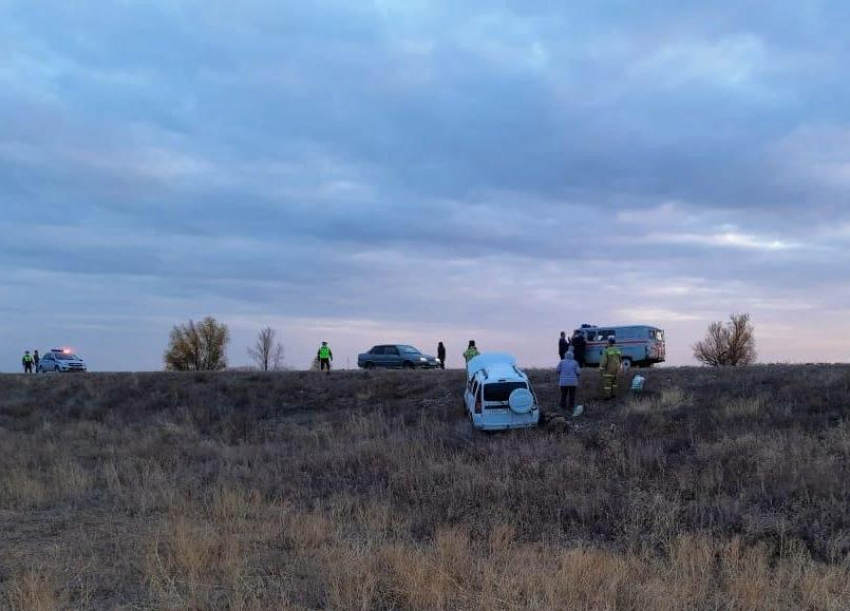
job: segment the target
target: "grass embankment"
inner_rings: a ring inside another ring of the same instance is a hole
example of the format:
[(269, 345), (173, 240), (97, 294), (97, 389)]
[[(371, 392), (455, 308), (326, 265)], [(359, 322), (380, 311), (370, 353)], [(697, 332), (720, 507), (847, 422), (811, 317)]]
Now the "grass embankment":
[[(649, 371), (648, 398), (599, 402), (597, 372), (590, 372), (581, 391), (587, 415), (573, 431), (537, 430), (472, 436), (460, 412), (462, 372), (290, 373), (160, 374), (0, 377), (0, 608), (470, 609), (849, 609), (850, 598), (850, 367), (770, 366), (737, 371), (682, 369)], [(535, 385), (545, 405), (556, 405), (555, 375), (534, 371)]]

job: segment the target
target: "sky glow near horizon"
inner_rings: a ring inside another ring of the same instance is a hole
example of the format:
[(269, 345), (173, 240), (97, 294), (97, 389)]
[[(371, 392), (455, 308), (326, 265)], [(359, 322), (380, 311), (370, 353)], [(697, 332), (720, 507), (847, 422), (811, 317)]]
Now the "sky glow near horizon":
[(342, 367), (377, 342), (411, 343), (431, 353), (445, 340), (454, 367), (469, 338), (485, 349), (513, 351), (526, 366), (554, 365), (558, 332), (586, 324), (648, 323), (667, 329), (669, 364), (692, 364), (690, 348), (711, 321), (746, 311), (752, 314), (762, 362), (830, 362), (850, 359), (850, 285), (846, 268), (850, 246), (850, 60), (850, 40), (844, 31), (850, 4), (824, 1), (786, 7), (767, 2), (713, 4), (695, 2), (597, 3), (569, 8), (547, 0), (498, 3), (399, 1), (301, 3), (259, 0), (241, 3), (210, 0), (177, 2), (0, 2), (0, 371), (18, 371), (23, 349), (72, 346), (98, 370), (159, 370), (171, 325), (210, 314), (231, 326), (230, 364), (248, 365), (246, 348), (260, 327), (271, 324), (283, 336), (289, 366), (306, 367), (322, 339), (329, 341)]

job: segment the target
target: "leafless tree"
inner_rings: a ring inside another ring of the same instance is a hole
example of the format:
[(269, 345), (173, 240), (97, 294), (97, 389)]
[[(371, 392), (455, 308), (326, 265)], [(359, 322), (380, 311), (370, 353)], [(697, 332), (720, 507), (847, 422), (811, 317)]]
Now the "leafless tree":
[(170, 335), (169, 344), (164, 356), (166, 369), (181, 371), (215, 371), (225, 369), (227, 365), (226, 348), (230, 338), (228, 327), (224, 324), (219, 323), (212, 317), (208, 316), (198, 323), (191, 320), (187, 323), (173, 327)]
[(741, 366), (753, 364), (756, 359), (756, 342), (749, 314), (731, 314), (728, 322), (714, 322), (709, 326), (705, 338), (692, 346), (694, 357), (701, 363), (712, 366)]
[(283, 368), (284, 356), (284, 347), (282, 343), (277, 340), (277, 334), (275, 330), (270, 327), (265, 327), (259, 331), (254, 345), (249, 347), (247, 351), (249, 355), (259, 368), (264, 371), (277, 370)]

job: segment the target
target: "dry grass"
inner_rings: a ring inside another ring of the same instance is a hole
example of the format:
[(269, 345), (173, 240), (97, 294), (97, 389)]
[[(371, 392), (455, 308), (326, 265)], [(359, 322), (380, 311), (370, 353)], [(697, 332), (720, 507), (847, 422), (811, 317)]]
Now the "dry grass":
[[(543, 429), (488, 436), (471, 434), (460, 412), (460, 372), (288, 373), (96, 375), (26, 379), (5, 375), (0, 389), (0, 609), (427, 609), (660, 609), (850, 609), (850, 368), (775, 366), (732, 371), (686, 369), (649, 371), (646, 396), (601, 403), (596, 376), (588, 375), (580, 392), (587, 416), (568, 432)], [(533, 372), (544, 404), (557, 404), (554, 374)]]

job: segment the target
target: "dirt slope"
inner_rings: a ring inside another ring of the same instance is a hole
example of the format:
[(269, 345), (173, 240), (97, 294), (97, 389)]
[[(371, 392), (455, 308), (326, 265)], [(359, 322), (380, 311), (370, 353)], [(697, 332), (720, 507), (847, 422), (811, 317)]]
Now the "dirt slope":
[[(597, 372), (589, 372), (579, 393), (588, 414), (569, 431), (549, 429), (473, 436), (460, 411), (463, 372), (393, 372), (168, 374), (93, 374), (82, 376), (0, 376), (0, 608), (245, 608), (426, 609), (559, 608), (658, 609), (850, 609), (850, 368), (835, 366), (767, 366), (738, 371), (663, 369), (649, 371), (648, 397), (600, 402)], [(557, 389), (553, 373), (531, 372), (543, 405), (555, 405)]]

